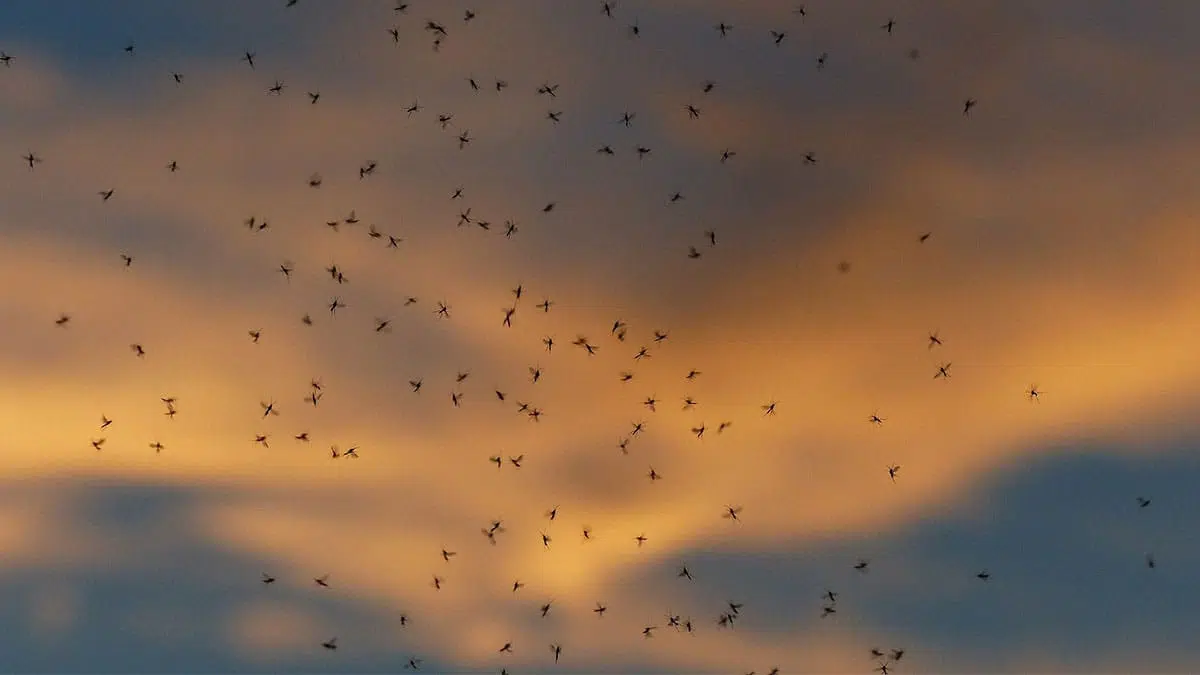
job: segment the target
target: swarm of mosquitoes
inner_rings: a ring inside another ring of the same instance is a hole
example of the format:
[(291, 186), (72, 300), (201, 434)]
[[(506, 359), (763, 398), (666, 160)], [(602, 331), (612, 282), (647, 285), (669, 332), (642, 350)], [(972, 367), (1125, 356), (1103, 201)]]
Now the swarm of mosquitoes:
[[(418, 28), (430, 39), (432, 51), (441, 51), (452, 34), (466, 31), (478, 14), (468, 9), (455, 21), (426, 20)], [(906, 652), (904, 648), (872, 649), (869, 656), (877, 662), (874, 671), (887, 675), (899, 666)], [(512, 303), (502, 308), (496, 329), (510, 328), (527, 293), (522, 284), (511, 289)], [(668, 341), (668, 330), (654, 329), (647, 343), (632, 351), (631, 363), (640, 363)], [(546, 410), (524, 401), (511, 402), (505, 391), (493, 391), (497, 403), (513, 405), (516, 413), (538, 423)], [(694, 636), (701, 627), (689, 617), (666, 612), (661, 629)], [(399, 23), (386, 29), (382, 38), (399, 43), (412, 25), (400, 23), (409, 15), (409, 2), (398, 2), (393, 9)], [(730, 629), (742, 619), (743, 603), (729, 602), (710, 622), (718, 629)], [(839, 591), (825, 590), (814, 610), (821, 619), (837, 616)], [(473, 226), (491, 232), (494, 224), (465, 207), (458, 212), (457, 227)], [(687, 259), (698, 260), (719, 241), (714, 230), (705, 230), (702, 242), (687, 247)], [(634, 421), (616, 444), (621, 454), (628, 455), (629, 445), (646, 429), (645, 421)], [(526, 455), (492, 455), (486, 459), (499, 470), (522, 468)], [(379, 231), (375, 225), (368, 225), (366, 236), (396, 250), (405, 239)], [(465, 398), (459, 386), (469, 378), (469, 371), (456, 372), (447, 403), (458, 408)], [(318, 407), (327, 391), (319, 378), (313, 378), (302, 401)], [(464, 79), (474, 92), (486, 87), (501, 93), (511, 87), (506, 79), (483, 82), (471, 76)], [(748, 39), (763, 40), (779, 48), (790, 35), (792, 28), (783, 27)], [(507, 529), (499, 518), (481, 529), (482, 536), (493, 546)], [(529, 92), (554, 104), (561, 85), (546, 81)], [(353, 209), (343, 217), (323, 223), (332, 232), (361, 223)], [(734, 525), (741, 522), (743, 507), (728, 503), (714, 513)], [(97, 436), (89, 442), (96, 451), (104, 450), (106, 430), (115, 422), (102, 413)], [(359, 458), (359, 447), (329, 446), (330, 459), (352, 460)], [(270, 230), (270, 220), (251, 214), (241, 224), (253, 234)], [(617, 2), (600, 2), (597, 13), (601, 23), (618, 21)], [(570, 344), (588, 356), (595, 355), (601, 346), (580, 333)], [(630, 326), (619, 318), (610, 325), (610, 338), (620, 344), (626, 343)], [(163, 415), (173, 420), (180, 410), (176, 396), (163, 395), (160, 400)], [(563, 645), (557, 642), (547, 645), (547, 658), (560, 665), (569, 656)], [(380, 169), (377, 160), (365, 160), (357, 170), (358, 180), (367, 180)], [(451, 320), (451, 306), (444, 300), (435, 301), (430, 312), (438, 320)], [(733, 39), (735, 27), (722, 21), (713, 27), (713, 40)], [(453, 136), (453, 146), (465, 151), (476, 138), (466, 128)], [(686, 121), (701, 118), (702, 108), (696, 101), (679, 104)], [(508, 240), (516, 236), (520, 228), (516, 221), (508, 220), (494, 228)], [(759, 405), (760, 418), (775, 418), (781, 405), (773, 399)], [(889, 464), (881, 468), (881, 480), (898, 483), (901, 465)], [(259, 402), (263, 420), (282, 414), (274, 400)], [(349, 282), (344, 269), (334, 264), (324, 270), (338, 285)], [(952, 362), (944, 361), (932, 374), (932, 379), (950, 382)], [(1034, 382), (1023, 393), (1030, 403), (1040, 403), (1045, 392)], [(943, 349), (943, 339), (935, 329), (925, 336), (928, 351)], [(375, 316), (371, 328), (376, 334), (390, 331), (393, 319)], [(447, 131), (455, 122), (455, 114), (443, 112), (435, 117), (437, 128)], [(43, 157), (31, 150), (21, 158), (31, 172), (43, 163)], [(326, 305), (331, 319), (348, 306), (337, 294)], [(894, 34), (898, 22), (892, 17), (874, 27), (886, 37)], [(642, 29), (635, 19), (623, 25), (628, 38), (642, 39)], [(632, 127), (638, 114), (625, 110), (616, 120), (617, 127)], [(270, 96), (284, 96), (288, 85), (276, 79), (264, 92)], [(296, 266), (283, 260), (275, 270), (289, 283)], [(734, 160), (739, 153), (728, 147), (712, 160), (724, 165)], [(825, 72), (831, 54), (822, 52), (813, 59), (813, 68)], [(416, 101), (398, 111), (409, 117), (420, 114), (426, 107)], [(692, 568), (681, 564), (675, 577), (686, 583), (694, 581)], [(652, 157), (653, 149), (637, 144), (631, 149), (639, 161)], [(961, 117), (969, 118), (978, 101), (968, 97), (961, 103)], [(661, 626), (656, 623), (639, 627), (641, 638), (654, 638)], [(544, 116), (553, 125), (564, 123), (563, 112), (552, 107)], [(257, 53), (247, 49), (238, 61), (255, 70)], [(329, 573), (312, 578), (314, 587), (332, 590)], [(447, 190), (451, 203), (467, 198), (463, 185)], [(71, 313), (61, 313), (53, 322), (62, 330), (72, 326)], [(868, 574), (871, 561), (862, 558), (849, 565), (860, 574)], [(644, 532), (629, 537), (630, 545), (641, 548), (651, 540)], [(339, 637), (332, 636), (317, 647), (332, 652), (340, 648)], [(803, 23), (810, 14), (803, 4), (792, 11), (793, 21)], [(653, 394), (639, 401), (652, 414), (661, 401)], [(536, 383), (544, 376), (541, 365), (529, 366), (529, 382)], [(270, 448), (271, 435), (262, 432), (247, 441)], [(817, 153), (810, 151), (798, 158), (804, 165), (818, 167)], [(11, 68), (18, 57), (0, 50), (0, 66)], [(136, 359), (146, 359), (148, 351), (142, 343), (129, 345)], [(650, 466), (644, 476), (652, 483), (666, 479), (661, 472)], [(323, 99), (320, 91), (306, 91), (305, 104), (316, 105)], [(888, 421), (876, 411), (864, 418), (871, 425), (882, 426)], [(408, 380), (412, 395), (423, 393), (424, 378)], [(555, 302), (546, 296), (533, 309), (548, 314)], [(539, 617), (546, 618), (555, 604), (551, 599), (535, 609)], [(130, 252), (120, 253), (120, 265), (131, 269), (136, 258)], [(596, 154), (612, 156), (619, 152), (606, 142), (595, 149)], [(97, 192), (103, 203), (113, 199), (118, 190), (108, 187)], [(257, 345), (264, 338), (261, 328), (247, 330), (248, 339)], [(699, 96), (710, 95), (717, 83), (708, 79), (698, 89)], [(321, 188), (324, 178), (316, 172), (307, 179), (308, 188)], [(403, 665), (406, 670), (420, 670), (423, 659), (413, 656)], [(597, 619), (604, 617), (609, 606), (599, 601), (591, 611)], [(181, 87), (186, 82), (183, 73), (169, 70), (170, 81)], [(702, 423), (689, 431), (701, 441), (710, 427)], [(507, 641), (498, 646), (497, 654), (512, 654), (516, 645)], [(557, 504), (543, 514), (549, 524), (560, 516)], [(430, 586), (441, 591), (446, 579), (432, 573)], [(542, 547), (550, 548), (554, 539), (545, 530), (539, 533)], [(922, 232), (915, 236), (915, 245), (925, 245), (934, 233)], [(683, 410), (691, 410), (699, 403), (688, 395), (681, 400)], [(448, 564), (459, 554), (443, 548), (438, 555)], [(178, 162), (172, 159), (163, 165), (171, 174), (183, 170)], [(552, 336), (542, 338), (542, 347), (550, 353), (557, 343)], [(260, 580), (263, 587), (276, 583), (276, 576), (263, 572)], [(986, 568), (973, 575), (981, 582), (989, 582), (992, 574)], [(544, 214), (554, 213), (556, 201), (550, 201), (537, 208)], [(714, 433), (722, 434), (734, 424), (728, 420), (718, 423)], [(155, 438), (147, 444), (157, 454), (167, 447)], [(850, 273), (851, 262), (843, 260), (835, 266), (840, 273)], [(682, 192), (673, 192), (666, 201), (672, 204), (686, 199)], [(294, 442), (310, 443), (308, 431), (293, 435)], [(581, 528), (582, 543), (594, 538), (591, 527)], [(703, 374), (694, 368), (683, 376), (689, 383)], [(1150, 498), (1136, 497), (1137, 509), (1150, 507)], [(308, 313), (298, 319), (304, 326), (313, 326), (314, 318)], [(634, 380), (633, 370), (620, 371), (621, 382)], [(1145, 563), (1150, 570), (1157, 566), (1153, 554), (1146, 554)], [(132, 57), (138, 52), (131, 42), (121, 49)], [(920, 58), (920, 51), (911, 47), (906, 55), (913, 60)], [(510, 586), (514, 594), (525, 586), (519, 579)], [(404, 307), (420, 304), (416, 297), (406, 297)], [(285, 9), (297, 6), (300, 0), (285, 0)], [(400, 625), (409, 625), (409, 615), (400, 615)], [(779, 675), (780, 669), (773, 666), (766, 675)]]

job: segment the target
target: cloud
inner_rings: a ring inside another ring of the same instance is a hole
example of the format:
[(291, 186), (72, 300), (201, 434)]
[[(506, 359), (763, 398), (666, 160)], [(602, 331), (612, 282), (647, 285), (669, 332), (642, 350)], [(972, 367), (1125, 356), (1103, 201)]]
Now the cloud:
[[(1, 523), (12, 583), (37, 579), (20, 618), (47, 645), (97, 627), (128, 626), (123, 638), (108, 630), (87, 649), (106, 668), (159, 668), (174, 648), (196, 667), (293, 669), (394, 667), (415, 655), (447, 668), (553, 667), (549, 643), (564, 643), (565, 668), (691, 670), (785, 667), (840, 671), (869, 665), (864, 650), (892, 635), (912, 647), (908, 668), (964, 668), (982, 653), (1011, 670), (1062, 666), (1059, 647), (1085, 645), (1101, 665), (1141, 663), (1155, 643), (1100, 651), (1101, 632), (1078, 643), (1065, 627), (1104, 611), (1061, 605), (1038, 631), (1015, 627), (1055, 582), (1029, 571), (1005, 601), (983, 596), (969, 575), (1022, 551), (1018, 527), (972, 538), (970, 527), (1037, 523), (1040, 515), (977, 496), (999, 471), (1020, 475), (1084, 446), (1129, 464), (1107, 475), (1113, 500), (1129, 500), (1130, 475), (1194, 426), (1186, 414), (1200, 375), (1192, 337), (1196, 329), (1190, 102), (1182, 8), (1154, 18), (1114, 6), (810, 4), (804, 21), (776, 3), (619, 3), (611, 21), (592, 6), (485, 7), (464, 23), (462, 2), (410, 9), (301, 2), (292, 8), (115, 9), (101, 57), (49, 35), (53, 18), (23, 11), (0, 46), (16, 56), (0, 75), (0, 157), (1, 306), (0, 464), (32, 484)], [(1053, 524), (1054, 561), (1075, 560), (1089, 540), (1112, 547), (1109, 564), (1142, 564), (1128, 523), (1107, 532), (1083, 509)], [(850, 597), (835, 621), (818, 618), (820, 586), (859, 581), (845, 563), (875, 551), (903, 561), (869, 577), (877, 596)], [(769, 586), (812, 555), (799, 615)], [(739, 628), (718, 633), (712, 624), (725, 601), (752, 596)], [(689, 613), (705, 628), (696, 640), (665, 629), (666, 611)], [(969, 640), (952, 629), (997, 620), (1000, 632)], [(44, 650), (20, 663), (84, 667)], [(687, 591), (673, 573), (696, 560), (700, 581)], [(442, 21), (448, 33), (436, 53), (424, 21)], [(97, 620), (95, 592), (123, 603)], [(328, 572), (335, 588), (318, 594), (310, 578)], [(313, 377), (323, 382), (319, 406), (306, 401)], [(31, 171), (18, 157), (32, 150), (46, 160)], [(503, 520), (494, 548), (480, 530)], [(739, 523), (720, 516), (731, 505), (745, 507)], [(266, 570), (280, 578), (269, 590), (255, 585)], [(712, 27), (721, 20), (735, 25), (723, 41)], [(338, 634), (336, 656), (318, 645)], [(160, 397), (179, 399), (172, 419)], [(237, 59), (256, 50), (255, 70)], [(359, 459), (330, 457), (356, 446)], [(777, 48), (768, 30), (789, 32)], [(954, 509), (974, 520), (945, 522)]]

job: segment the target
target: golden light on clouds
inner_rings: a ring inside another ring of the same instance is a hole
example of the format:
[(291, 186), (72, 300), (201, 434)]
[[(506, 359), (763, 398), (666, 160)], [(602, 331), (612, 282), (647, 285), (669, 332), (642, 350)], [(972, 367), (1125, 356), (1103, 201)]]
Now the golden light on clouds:
[(0, 581), (20, 599), (1, 619), (19, 642), (12, 669), (120, 669), (398, 671), (415, 658), (430, 672), (815, 672), (1007, 670), (1180, 669), (1187, 612), (1166, 610), (1173, 600), (1196, 600), (1181, 572), (1200, 558), (1185, 536), (1200, 367), (1194, 139), (1192, 76), (1177, 64), (1185, 7), (1132, 18), (1121, 5), (806, 3), (804, 16), (777, 2), (621, 3), (521, 3), (471, 8), (461, 3), (300, 3), (290, 6), (129, 5), (102, 17), (64, 1), (94, 26), (87, 41), (64, 39), (62, 12), (27, 4), (1, 10), (0, 170), (0, 464), (10, 477), (0, 514)]

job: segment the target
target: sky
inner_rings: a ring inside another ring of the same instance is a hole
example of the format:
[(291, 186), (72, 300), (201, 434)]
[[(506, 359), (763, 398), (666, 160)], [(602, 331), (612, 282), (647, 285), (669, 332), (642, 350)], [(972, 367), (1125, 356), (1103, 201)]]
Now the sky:
[(1199, 615), (1197, 514), (1200, 295), (1195, 40), (1200, 7), (1183, 3), (818, 1), (670, 0), (589, 0), (434, 1), (267, 1), (10, 0), (0, 12), (0, 232), (0, 669), (17, 672), (344, 672), (691, 673), (1068, 672), (1189, 672)]

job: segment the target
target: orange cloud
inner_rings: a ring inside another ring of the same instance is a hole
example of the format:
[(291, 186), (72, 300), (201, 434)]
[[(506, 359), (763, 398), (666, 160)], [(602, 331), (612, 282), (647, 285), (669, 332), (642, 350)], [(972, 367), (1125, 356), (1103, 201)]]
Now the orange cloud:
[[(87, 85), (63, 69), (70, 56), (29, 48), (0, 78), (12, 130), (0, 142), (1, 284), (0, 370), (0, 462), (13, 476), (54, 485), (0, 521), (10, 571), (92, 562), (131, 574), (145, 570), (141, 541), (166, 540), (156, 565), (192, 563), (193, 547), (225, 557), (210, 575), (242, 574), (217, 639), (256, 667), (273, 667), (337, 634), (347, 651), (477, 668), (551, 666), (550, 643), (563, 644), (570, 668), (858, 668), (883, 630), (850, 610), (822, 623), (817, 589), (798, 590), (795, 636), (748, 615), (752, 630), (715, 631), (724, 595), (701, 604), (675, 577), (644, 579), (706, 550), (785, 556), (833, 541), (868, 544), (954, 509), (984, 509), (975, 494), (994, 472), (1020, 468), (1054, 448), (1101, 437), (1134, 449), (1191, 425), (1168, 400), (1188, 398), (1200, 377), (1193, 337), (1200, 323), (1189, 188), (1191, 124), (1134, 103), (1155, 97), (1189, 109), (1158, 72), (1176, 72), (1155, 55), (1134, 57), (1115, 40), (1079, 34), (1067, 49), (1037, 30), (1033, 8), (908, 8), (891, 39), (877, 28), (893, 7), (814, 7), (803, 24), (774, 4), (622, 6), (616, 19), (555, 6), (485, 9), (468, 25), (457, 8), (423, 8), (450, 33), (435, 54), (420, 11), (407, 16), (365, 9), (298, 19), (256, 69), (209, 52), (174, 57), (187, 79), (177, 87), (155, 62), (107, 74), (123, 86)], [(87, 518), (95, 481), (191, 494), (170, 519), (132, 525), (109, 540)], [(36, 590), (27, 615), (37, 634), (58, 640), (86, 620), (87, 593), (60, 581)], [(148, 643), (187, 631), (204, 618), (146, 603), (113, 619)], [(1048, 73), (1066, 73), (1085, 91), (1108, 62), (1135, 87), (1094, 109), (1077, 90), (1047, 97)], [(705, 626), (696, 640), (665, 627), (665, 612), (683, 612)], [(1032, 645), (1007, 662), (1020, 669), (1053, 662)], [(723, 46), (708, 25), (726, 17), (736, 26)], [(765, 32), (787, 22), (791, 39), (775, 49)], [(31, 171), (16, 158), (33, 150), (46, 160)], [(323, 382), (319, 406), (306, 401), (313, 377)], [(504, 521), (495, 547), (479, 530)], [(819, 74), (811, 60), (827, 48), (832, 62)], [(740, 523), (720, 517), (727, 506), (744, 506)], [(1126, 138), (1134, 121), (1162, 128)], [(969, 120), (960, 113), (967, 96), (981, 101)], [(276, 77), (288, 85), (282, 97), (265, 93)], [(544, 83), (561, 83), (556, 98), (535, 92)], [(647, 32), (635, 40), (623, 31), (636, 20)], [(617, 123), (625, 110), (638, 112), (630, 130)], [(268, 567), (279, 584), (253, 586)], [(599, 600), (612, 608), (602, 620), (590, 611)], [(329, 572), (331, 594), (310, 582)], [(172, 419), (160, 397), (179, 399)], [(357, 446), (359, 459), (330, 455)]]

